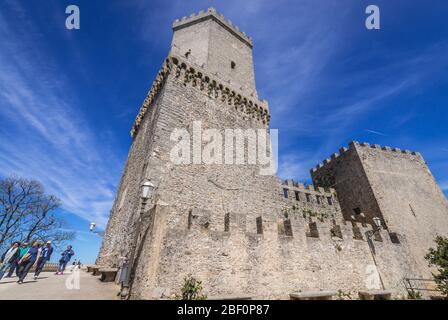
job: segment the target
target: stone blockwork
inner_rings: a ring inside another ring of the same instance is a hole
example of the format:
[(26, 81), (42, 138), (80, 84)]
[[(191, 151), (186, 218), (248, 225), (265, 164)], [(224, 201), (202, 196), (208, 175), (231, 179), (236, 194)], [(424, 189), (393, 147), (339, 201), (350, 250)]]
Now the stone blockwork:
[(337, 195), (335, 190), (331, 188), (314, 187), (313, 185), (306, 185), (302, 183), (298, 183), (292, 180), (287, 180), (282, 184), (283, 192), (283, 196), (286, 203), (283, 209), (284, 214), (289, 214), (290, 213), (303, 215), (303, 217), (313, 217), (320, 220), (329, 219), (342, 219), (341, 210), (338, 201)]
[(407, 248), (416, 263), (416, 268), (412, 271), (424, 278), (431, 279), (431, 271), (424, 257), (430, 247), (434, 245), (433, 241), (436, 235), (448, 235), (448, 206), (447, 201), (420, 153), (386, 146), (382, 147), (376, 144), (354, 142), (350, 143), (349, 148), (342, 148), (339, 154), (334, 154), (322, 164), (311, 170), (313, 182), (322, 186), (335, 188), (338, 196), (345, 219), (353, 221), (371, 222), (373, 217), (381, 217), (383, 228), (389, 232), (389, 237), (395, 242), (402, 242), (406, 237)]
[[(213, 10), (209, 10), (175, 22), (172, 47), (141, 107), (131, 131), (132, 143), (97, 262), (100, 266), (117, 267), (124, 256), (130, 258), (131, 247), (136, 243), (135, 274), (131, 289), (131, 299), (163, 298), (179, 292), (185, 276), (189, 273), (203, 282), (205, 294), (209, 296), (250, 296), (262, 298), (288, 298), (291, 292), (314, 290), (337, 290), (352, 291), (369, 289), (373, 269), (379, 272), (385, 288), (403, 294), (402, 278), (422, 275), (421, 261), (414, 256), (429, 245), (435, 231), (442, 231), (447, 226), (440, 204), (444, 198), (418, 154), (395, 152), (398, 156), (379, 153), (355, 143), (312, 172), (314, 186), (306, 186), (290, 180), (283, 183), (279, 177), (260, 174), (260, 164), (211, 164), (197, 163), (174, 164), (171, 153), (178, 141), (170, 136), (178, 128), (194, 137), (194, 123), (200, 122), (202, 129), (216, 129), (223, 134), (226, 129), (268, 129), (270, 117), (268, 102), (257, 99), (252, 60), (252, 40)], [(151, 201), (143, 209), (140, 202), (140, 184), (149, 178), (155, 186)], [(374, 216), (381, 216), (385, 226), (369, 245), (366, 236)], [(412, 193), (417, 191), (417, 180), (410, 177), (403, 179), (398, 168), (404, 165), (408, 176), (414, 174), (424, 182), (425, 191), (411, 202)], [(417, 235), (426, 238), (419, 251), (412, 249)], [(415, 214), (407, 217), (403, 206), (408, 201)], [(440, 226), (433, 228), (429, 209), (438, 211), (434, 217)], [(394, 192), (389, 189), (399, 183), (410, 183), (408, 187), (398, 187)], [(420, 231), (415, 231), (420, 221), (423, 225)], [(140, 235), (135, 234), (140, 220)], [(190, 150), (197, 148), (190, 140)]]

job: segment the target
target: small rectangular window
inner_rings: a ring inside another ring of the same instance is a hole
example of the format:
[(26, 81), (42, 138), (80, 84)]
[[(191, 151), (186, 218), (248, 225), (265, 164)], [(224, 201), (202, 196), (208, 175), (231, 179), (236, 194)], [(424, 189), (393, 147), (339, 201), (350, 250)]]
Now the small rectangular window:
[(321, 204), (321, 200), (319, 195), (316, 195), (316, 198), (317, 204)]
[(288, 198), (288, 190), (284, 188), (283, 191), (284, 197), (287, 198)]
[(229, 213), (226, 213), (224, 219), (224, 230), (225, 232), (229, 232), (230, 226), (230, 217)]
[(236, 65), (237, 64), (233, 61), (231, 61), (231, 69), (235, 69)]
[(300, 201), (300, 192), (296, 191), (295, 192), (295, 197), (297, 201)]
[(263, 234), (263, 228), (262, 221), (262, 217), (260, 216), (261, 217), (257, 217), (256, 220), (257, 234)]
[(290, 219), (285, 219), (284, 221), (284, 225), (285, 235), (287, 236), (291, 236), (292, 238), (293, 234), (292, 227)]
[(306, 194), (306, 200), (307, 202), (311, 202), (311, 195), (307, 193)]
[(333, 205), (332, 198), (331, 197), (327, 197), (328, 205)]

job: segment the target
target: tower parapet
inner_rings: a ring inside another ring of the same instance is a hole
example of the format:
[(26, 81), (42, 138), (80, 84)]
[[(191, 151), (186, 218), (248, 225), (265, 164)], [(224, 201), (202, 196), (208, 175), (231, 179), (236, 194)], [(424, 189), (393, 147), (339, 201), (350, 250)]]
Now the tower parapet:
[(349, 148), (344, 147), (340, 148), (339, 153), (333, 153), (330, 157), (326, 159), (321, 163), (317, 164), (314, 168), (311, 169), (311, 173), (315, 172), (320, 169), (330, 165), (332, 165), (333, 161), (338, 159), (341, 155), (343, 156), (347, 152), (356, 148), (354, 147), (361, 147), (374, 149), (379, 150), (386, 152), (391, 152), (401, 154), (413, 155), (421, 159), (423, 159), (419, 152), (407, 150), (407, 149), (403, 150), (399, 148), (386, 146), (382, 146), (378, 144), (372, 144), (365, 142), (360, 143), (357, 141), (351, 141), (348, 146)]
[(206, 20), (208, 19), (212, 19), (216, 21), (246, 44), (247, 44), (251, 49), (253, 45), (252, 38), (248, 36), (245, 32), (241, 31), (238, 26), (234, 25), (230, 20), (226, 19), (223, 15), (218, 13), (215, 8), (207, 8), (207, 11), (199, 11), (199, 13), (192, 13), (189, 17), (185, 16), (180, 19), (176, 19), (173, 23), (172, 27), (174, 31), (178, 30)]

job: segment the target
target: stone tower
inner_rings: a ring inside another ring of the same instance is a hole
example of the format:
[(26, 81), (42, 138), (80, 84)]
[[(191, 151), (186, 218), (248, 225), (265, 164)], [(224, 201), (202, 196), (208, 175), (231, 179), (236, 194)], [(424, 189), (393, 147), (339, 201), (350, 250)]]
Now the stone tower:
[[(138, 241), (139, 251), (135, 260), (136, 274), (132, 290), (133, 298), (149, 297), (178, 288), (187, 272), (194, 273), (199, 276), (210, 272), (210, 267), (205, 262), (213, 263), (214, 249), (202, 247), (199, 236), (215, 231), (218, 238), (225, 236), (230, 229), (238, 225), (242, 230), (257, 233), (257, 218), (280, 211), (273, 209), (279, 204), (273, 199), (280, 199), (280, 179), (269, 175), (260, 175), (261, 164), (248, 161), (249, 149), (258, 147), (248, 142), (246, 134), (266, 130), (269, 122), (269, 111), (267, 102), (258, 100), (255, 86), (251, 39), (214, 10), (205, 11), (173, 23), (173, 38), (170, 52), (143, 104), (131, 132), (133, 140), (97, 263), (110, 266), (116, 266), (121, 257), (127, 257), (136, 237), (135, 232), (140, 212), (148, 212), (143, 215), (143, 233)], [(227, 141), (234, 152), (228, 159), (228, 152), (219, 157), (205, 159), (207, 151), (204, 145), (200, 145), (202, 139), (220, 144), (224, 153)], [(149, 179), (156, 186), (151, 204), (141, 209), (140, 186), (145, 179)], [(185, 134), (189, 136), (187, 161), (173, 162), (173, 151)], [(206, 137), (207, 129), (215, 130), (225, 141), (218, 141), (216, 136)], [(245, 161), (241, 163), (236, 160), (237, 149), (242, 146)], [(229, 130), (233, 130), (228, 140)]]
[(373, 217), (380, 217), (384, 228), (394, 242), (406, 241), (409, 250), (418, 267), (414, 273), (431, 280), (431, 274), (424, 257), (429, 247), (434, 246), (434, 239), (436, 235), (446, 235), (448, 231), (448, 204), (445, 197), (420, 153), (365, 143), (351, 142), (348, 148), (340, 148), (340, 154), (334, 154), (321, 165), (311, 170), (312, 177), (314, 184), (326, 187), (333, 187), (337, 192), (344, 218), (348, 221), (371, 222)]
[[(260, 154), (270, 138), (259, 134), (268, 130), (270, 117), (267, 100), (259, 100), (255, 84), (251, 39), (213, 9), (174, 22), (171, 49), (140, 109), (131, 131), (132, 142), (97, 262), (101, 266), (117, 267), (125, 257), (132, 266), (131, 299), (164, 298), (180, 292), (185, 275), (190, 274), (203, 282), (204, 293), (209, 296), (248, 296), (260, 298), (289, 298), (290, 293), (300, 291), (339, 290), (347, 291), (372, 289), (372, 272), (376, 271), (381, 281), (373, 281), (377, 289), (385, 288), (397, 294), (404, 293), (403, 278), (428, 275), (422, 256), (431, 243), (434, 233), (447, 231), (446, 201), (419, 154), (362, 146), (355, 143), (312, 172), (314, 185), (306, 185), (289, 180), (284, 183), (266, 169), (272, 167), (271, 152)], [(141, 201), (141, 184), (149, 179), (155, 188), (148, 203)], [(374, 216), (381, 217), (385, 228), (376, 233), (375, 240), (366, 240), (373, 228), (371, 221)]]

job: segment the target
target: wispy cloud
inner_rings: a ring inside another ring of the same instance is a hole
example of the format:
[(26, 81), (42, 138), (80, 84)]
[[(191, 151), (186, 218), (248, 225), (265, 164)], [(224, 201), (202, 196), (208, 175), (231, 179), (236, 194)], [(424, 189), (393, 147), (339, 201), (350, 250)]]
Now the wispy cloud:
[(378, 135), (383, 136), (387, 136), (387, 134), (381, 132), (368, 129), (364, 129), (364, 131)]
[[(66, 79), (44, 46), (38, 40), (38, 30), (28, 35), (13, 28), (8, 23), (8, 19), (0, 13), (0, 36), (2, 40), (0, 55), (0, 141), (0, 175), (5, 176), (15, 174), (40, 180), (46, 188), (47, 192), (54, 194), (62, 200), (64, 209), (88, 220), (94, 220), (100, 225), (105, 225), (112, 202), (119, 169), (118, 161), (105, 142), (99, 140), (99, 134), (89, 122), (78, 105), (79, 101), (74, 96), (75, 89)], [(46, 57), (39, 60), (34, 57)]]

